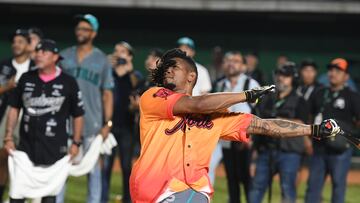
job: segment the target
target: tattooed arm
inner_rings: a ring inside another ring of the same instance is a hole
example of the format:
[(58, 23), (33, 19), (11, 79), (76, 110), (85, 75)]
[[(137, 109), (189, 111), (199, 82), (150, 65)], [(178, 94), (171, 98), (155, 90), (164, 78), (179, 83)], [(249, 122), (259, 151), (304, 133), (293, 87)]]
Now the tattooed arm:
[(312, 132), (311, 126), (309, 125), (302, 124), (291, 121), (279, 119), (262, 119), (256, 116), (253, 116), (251, 123), (247, 130), (248, 135), (249, 134), (254, 134), (265, 135), (273, 137), (281, 138), (288, 137), (307, 136), (311, 136)]

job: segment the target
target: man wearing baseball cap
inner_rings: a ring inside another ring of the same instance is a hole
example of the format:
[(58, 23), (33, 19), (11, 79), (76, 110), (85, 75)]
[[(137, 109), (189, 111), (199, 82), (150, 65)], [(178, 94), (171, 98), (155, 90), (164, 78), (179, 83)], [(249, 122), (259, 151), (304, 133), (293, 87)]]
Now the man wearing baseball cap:
[(299, 69), (300, 80), (300, 84), (298, 88), (297, 89), (297, 93), (302, 96), (307, 101), (311, 99), (311, 98), (318, 90), (322, 88), (322, 84), (321, 86), (316, 80), (318, 66), (313, 60), (309, 59), (306, 59), (301, 62)]
[[(62, 59), (54, 40), (44, 39), (36, 46), (36, 52), (35, 61), (37, 69), (23, 74), (20, 79), (14, 91), (11, 92), (9, 103), (10, 108), (7, 117), (7, 122), (4, 141), (5, 148), (11, 156), (11, 150), (15, 150), (15, 145), (13, 139), (13, 135), (18, 118), (20, 110), (23, 112), (20, 127), (20, 142), (17, 150), (24, 151), (35, 165), (48, 166), (53, 164), (64, 156), (69, 153), (73, 159), (77, 155), (81, 141), (81, 134), (83, 123), (83, 117), (84, 111), (79, 88), (76, 80), (72, 77), (66, 74), (56, 65), (58, 61)], [(66, 125), (70, 120), (71, 116), (73, 119), (73, 142), (69, 149), (67, 143), (69, 135), (68, 126)], [(56, 199), (54, 195), (41, 198), (43, 203), (55, 203)], [(11, 199), (10, 203), (24, 203), (25, 199)]]
[[(314, 151), (310, 161), (308, 185), (305, 198), (305, 203), (320, 203), (322, 190), (325, 178), (328, 174), (331, 176), (332, 184), (332, 192), (331, 203), (343, 203), (345, 199), (346, 184), (348, 171), (349, 171), (352, 152), (350, 145), (341, 135), (337, 137), (329, 139), (325, 141), (321, 140), (313, 140)], [(342, 58), (337, 58), (332, 60), (328, 67), (328, 79), (330, 83), (330, 87), (324, 88), (316, 93), (311, 102), (311, 112), (315, 124), (320, 122), (321, 119), (332, 118), (336, 119), (343, 130), (347, 133), (351, 134), (356, 127), (360, 126), (360, 110), (359, 106), (360, 100), (360, 95), (345, 85), (349, 77), (349, 66), (347, 61)]]
[[(328, 79), (328, 74), (326, 73), (322, 74), (321, 74), (318, 79), (318, 82), (324, 86), (330, 87), (328, 86), (330, 86), (329, 77)], [(345, 84), (345, 86), (347, 86), (353, 91), (357, 92), (358, 90), (354, 81), (349, 74), (349, 77)], [(336, 60), (339, 62), (339, 60), (343, 60), (347, 61), (346, 60), (341, 58), (337, 58), (337, 59), (334, 59), (334, 63), (335, 61)], [(344, 66), (344, 62), (341, 62), (339, 63), (342, 63), (342, 66)], [(331, 64), (329, 64), (328, 67), (328, 69), (330, 65), (331, 67)]]
[[(112, 126), (113, 100), (112, 90), (114, 86), (112, 74), (112, 68), (105, 54), (98, 48), (92, 44), (99, 30), (99, 23), (96, 17), (91, 14), (85, 14), (75, 16), (76, 24), (75, 33), (77, 44), (64, 50), (60, 53), (64, 58), (59, 64), (65, 72), (75, 77), (79, 85), (83, 98), (84, 106), (86, 113), (84, 117), (85, 118), (83, 135), (84, 139), (83, 150), (87, 151), (93, 139), (99, 134), (107, 136)], [(87, 203), (99, 203), (101, 200), (101, 176), (100, 161), (88, 175), (88, 192)], [(63, 193), (58, 196), (57, 202), (63, 202)]]
[[(198, 73), (198, 79), (196, 84), (193, 90), (193, 96), (197, 96), (210, 92), (212, 87), (211, 82), (210, 76), (208, 71), (205, 67), (198, 63), (196, 63), (196, 65)], [(186, 52), (187, 55), (193, 58), (194, 58), (195, 54), (196, 54), (195, 49), (195, 44), (193, 40), (191, 38), (187, 37), (183, 37), (178, 39), (177, 43), (179, 47), (182, 51)]]
[[(296, 202), (296, 178), (297, 172), (300, 166), (301, 156), (304, 151), (304, 141), (305, 137), (292, 138), (276, 139), (257, 135), (254, 139), (254, 148), (258, 155), (256, 161), (256, 168), (255, 175), (252, 182), (252, 187), (250, 191), (250, 203), (261, 203), (267, 188), (271, 188), (272, 178), (275, 173), (279, 173), (280, 177), (280, 183), (282, 198), (282, 202)], [(267, 95), (256, 108), (256, 111), (259, 116), (266, 118), (280, 118), (293, 121), (300, 123), (307, 123), (308, 113), (304, 99), (296, 93), (295, 87), (297, 75), (297, 71), (295, 63), (288, 61), (275, 70), (275, 79), (277, 91), (277, 95)]]
[[(28, 49), (30, 43), (29, 32), (25, 29), (18, 29), (13, 33), (11, 34), (10, 39), (11, 41), (12, 57), (0, 61), (0, 123), (2, 127), (6, 123), (2, 121), (7, 109), (8, 96), (11, 90), (15, 87), (18, 80), (22, 74), (30, 69), (34, 69), (34, 62), (30, 59)], [(6, 157), (7, 159), (6, 153), (0, 150), (0, 202), (2, 198), (2, 194), (5, 188), (7, 172), (6, 168), (7, 164)], [(0, 149), (2, 148), (2, 142), (4, 136), (0, 135)]]
[(7, 97), (7, 92), (15, 87), (16, 83), (22, 74), (23, 73), (28, 71), (32, 67), (34, 67), (34, 62), (30, 59), (28, 49), (30, 42), (29, 32), (25, 29), (17, 29), (11, 36), (12, 46), (12, 50), (13, 56), (0, 62), (0, 123), (5, 112), (7, 104), (6, 105)]

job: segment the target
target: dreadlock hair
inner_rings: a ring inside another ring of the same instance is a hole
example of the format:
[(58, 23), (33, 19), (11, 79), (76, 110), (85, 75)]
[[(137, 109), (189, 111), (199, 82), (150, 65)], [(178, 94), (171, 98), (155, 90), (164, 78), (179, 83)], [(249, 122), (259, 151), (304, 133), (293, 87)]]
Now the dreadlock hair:
[(196, 79), (194, 85), (195, 85), (197, 80), (198, 74), (195, 62), (193, 60), (190, 56), (187, 56), (185, 52), (177, 48), (175, 48), (165, 52), (161, 57), (156, 63), (156, 67), (151, 73), (151, 78), (154, 83), (158, 86), (164, 87), (164, 82), (163, 84), (165, 74), (169, 68), (175, 66), (176, 64), (175, 58), (179, 58), (184, 60), (188, 64), (187, 69), (188, 67), (189, 71), (197, 73), (196, 74)]

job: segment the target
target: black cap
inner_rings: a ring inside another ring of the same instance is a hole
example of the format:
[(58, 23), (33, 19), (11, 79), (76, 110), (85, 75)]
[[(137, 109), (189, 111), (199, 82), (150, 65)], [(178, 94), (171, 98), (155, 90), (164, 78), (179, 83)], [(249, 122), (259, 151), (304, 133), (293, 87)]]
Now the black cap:
[(277, 69), (275, 70), (275, 74), (277, 74), (287, 76), (297, 77), (297, 75), (296, 64), (293, 62), (287, 62), (281, 66)]
[(40, 39), (43, 39), (44, 38), (44, 34), (43, 33), (39, 28), (35, 27), (30, 27), (32, 28), (29, 28), (28, 32), (30, 33), (28, 34), (33, 34), (37, 35)]
[(300, 65), (300, 69), (302, 69), (307, 66), (310, 66), (313, 67), (316, 71), (318, 67), (316, 63), (316, 62), (311, 59), (306, 59), (302, 61)]
[[(39, 50), (50, 51), (56, 54), (59, 54), (59, 49), (58, 48), (55, 41), (50, 39), (44, 39), (40, 41), (37, 45), (35, 49), (37, 51)], [(63, 59), (60, 55), (59, 55), (59, 59)]]
[(10, 39), (11, 41), (13, 40), (15, 36), (23, 36), (28, 42), (29, 44), (31, 40), (30, 39), (29, 33), (27, 29), (18, 29), (11, 35)]

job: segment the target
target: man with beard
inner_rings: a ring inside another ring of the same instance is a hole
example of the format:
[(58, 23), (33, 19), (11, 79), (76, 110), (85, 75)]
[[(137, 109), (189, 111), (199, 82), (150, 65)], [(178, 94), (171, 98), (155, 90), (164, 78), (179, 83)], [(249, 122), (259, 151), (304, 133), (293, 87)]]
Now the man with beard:
[[(277, 139), (270, 138), (262, 136), (256, 136), (254, 139), (254, 148), (257, 152), (256, 167), (255, 174), (250, 192), (250, 203), (261, 203), (268, 186), (271, 194), (272, 177), (278, 172), (280, 176), (280, 185), (282, 197), (282, 202), (293, 203), (296, 201), (296, 178), (297, 172), (300, 166), (301, 156), (304, 151), (304, 137)], [(257, 107), (257, 115), (263, 118), (278, 118), (290, 120), (299, 123), (304, 123), (307, 121), (308, 113), (305, 102), (302, 97), (296, 94), (295, 86), (296, 68), (294, 62), (286, 62), (275, 71), (276, 86), (279, 93), (266, 96)]]
[[(75, 33), (77, 41), (77, 46), (73, 46), (64, 50), (60, 53), (64, 58), (60, 64), (64, 71), (75, 77), (79, 85), (83, 97), (85, 111), (86, 113), (84, 117), (85, 118), (83, 134), (83, 150), (86, 151), (95, 137), (100, 134), (106, 137), (110, 131), (112, 125), (113, 99), (112, 88), (114, 87), (114, 83), (112, 75), (112, 69), (105, 54), (99, 49), (92, 44), (97, 34), (99, 27), (99, 23), (96, 17), (90, 14), (76, 16), (77, 24), (75, 28)], [(99, 203), (101, 200), (101, 174), (100, 161), (88, 175), (88, 188), (87, 203)], [(58, 196), (59, 202), (63, 202), (63, 193)]]
[[(326, 141), (322, 140), (313, 140), (314, 151), (309, 163), (309, 171), (308, 186), (305, 197), (305, 203), (318, 203), (322, 202), (321, 196), (325, 180), (328, 174), (331, 179), (332, 190), (331, 203), (344, 203), (347, 184), (347, 177), (351, 163), (352, 149), (349, 143), (341, 136)], [(314, 119), (314, 124), (319, 123), (320, 119), (334, 117), (344, 130), (345, 133), (352, 134), (360, 127), (360, 95), (352, 90), (345, 84), (349, 79), (349, 64), (344, 58), (337, 58), (332, 60), (328, 66), (327, 76), (330, 83), (330, 87), (326, 87), (316, 92), (310, 104), (310, 109)]]
[[(64, 73), (56, 64), (61, 59), (55, 41), (46, 39), (37, 44), (35, 58), (37, 70), (27, 72), (21, 77), (15, 90), (11, 92), (9, 103), (10, 108), (7, 117), (7, 121), (5, 137), (5, 147), (9, 154), (16, 148), (13, 139), (13, 135), (21, 108), (23, 111), (20, 127), (20, 141), (18, 149), (26, 153), (32, 163), (36, 166), (48, 166), (53, 164), (68, 153), (74, 158), (77, 155), (81, 141), (81, 132), (83, 124), (83, 115), (84, 113), (83, 104), (78, 86), (74, 78)], [(71, 116), (73, 119), (73, 139), (72, 144), (68, 149), (67, 144), (67, 140), (70, 132), (67, 125)], [(55, 196), (42, 197), (42, 203), (56, 203)], [(11, 198), (9, 203), (24, 203), (26, 199), (15, 199)], [(19, 181), (16, 179), (10, 181)]]
[[(17, 29), (11, 38), (12, 42), (11, 48), (13, 56), (0, 62), (0, 123), (2, 123), (2, 119), (5, 114), (7, 107), (9, 91), (16, 87), (16, 84), (21, 75), (31, 69), (34, 69), (34, 62), (30, 59), (28, 49), (30, 43), (30, 39), (28, 31), (24, 29)], [(7, 155), (0, 150), (0, 201), (1, 203), (2, 195), (4, 190), (7, 177)], [(0, 136), (0, 148), (2, 145), (3, 136)]]
[(148, 89), (140, 98), (140, 124), (141, 154), (134, 166), (131, 174), (130, 183), (132, 201), (136, 203), (153, 202), (173, 202), (177, 203), (186, 202), (208, 203), (213, 192), (208, 175), (208, 168), (212, 152), (220, 139), (248, 142), (250, 134), (258, 134), (277, 138), (305, 136), (311, 136), (318, 139), (336, 136), (341, 130), (333, 119), (323, 121), (320, 125), (306, 125), (280, 119), (261, 119), (251, 114), (242, 113), (226, 112), (226, 109), (235, 104), (243, 102), (253, 103), (263, 96), (272, 92), (275, 86), (267, 86), (245, 91), (240, 93), (216, 93), (199, 96), (192, 96), (192, 91), (197, 80), (197, 69), (194, 61), (182, 51), (178, 49), (173, 49), (166, 52), (162, 57), (152, 75), (152, 79), (159, 86)]
[[(232, 141), (221, 141), (223, 158), (225, 168), (228, 188), (229, 199), (228, 203), (236, 203), (241, 202), (240, 184), (242, 184), (244, 189), (246, 200), (248, 200), (248, 195), (250, 188), (250, 159), (251, 153), (249, 144)], [(247, 65), (245, 67), (243, 55), (237, 51), (225, 53), (223, 67), (225, 78), (217, 82), (215, 88), (215, 92), (241, 92), (258, 87), (260, 86), (257, 81), (246, 75), (247, 69)], [(229, 111), (236, 112), (251, 113), (252, 109), (251, 104), (245, 102), (234, 105), (229, 108)]]
[(34, 66), (34, 62), (30, 59), (28, 49), (30, 42), (30, 38), (27, 30), (23, 29), (17, 29), (12, 37), (12, 50), (13, 56), (0, 62), (0, 123), (5, 112), (7, 104), (7, 92), (15, 87), (18, 80), (22, 74), (22, 73), (27, 72), (30, 68)]

